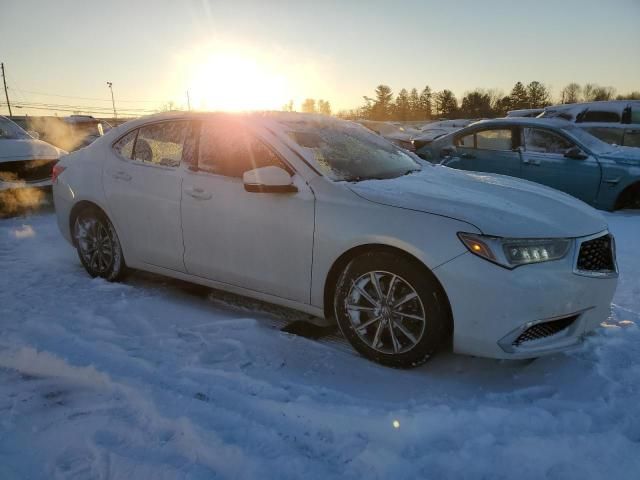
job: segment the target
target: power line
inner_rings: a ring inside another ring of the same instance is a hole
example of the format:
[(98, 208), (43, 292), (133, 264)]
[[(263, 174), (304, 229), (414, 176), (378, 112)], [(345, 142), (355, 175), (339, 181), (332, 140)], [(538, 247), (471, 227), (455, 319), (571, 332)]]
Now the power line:
[[(106, 102), (111, 102), (111, 100), (109, 99), (90, 97), (84, 97), (65, 95), (40, 92), (27, 90), (21, 90), (22, 92), (31, 94), (36, 95), (56, 97), (65, 98), (85, 100), (99, 101)], [(119, 102), (136, 103), (162, 103), (162, 100), (125, 100), (119, 99)]]

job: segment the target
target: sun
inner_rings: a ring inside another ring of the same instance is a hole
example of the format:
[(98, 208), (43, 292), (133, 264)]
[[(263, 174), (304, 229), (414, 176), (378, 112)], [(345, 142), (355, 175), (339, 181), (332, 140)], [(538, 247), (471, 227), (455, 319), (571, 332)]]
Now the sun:
[(196, 62), (192, 65), (188, 88), (193, 108), (204, 110), (227, 111), (265, 110), (280, 109), (288, 100), (286, 78), (268, 65), (256, 58), (235, 53), (215, 53)]

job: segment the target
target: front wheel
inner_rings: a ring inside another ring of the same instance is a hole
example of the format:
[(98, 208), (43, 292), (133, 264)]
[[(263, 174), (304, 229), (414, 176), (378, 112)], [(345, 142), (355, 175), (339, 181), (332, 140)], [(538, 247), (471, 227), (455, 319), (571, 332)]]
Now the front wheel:
[(116, 231), (107, 217), (97, 209), (88, 208), (81, 211), (74, 221), (74, 237), (77, 250), (81, 262), (88, 273), (93, 277), (101, 277), (109, 281), (119, 280), (124, 275), (126, 268), (124, 257)]
[(334, 299), (335, 313), (340, 329), (355, 349), (365, 357), (385, 365), (403, 368), (413, 367), (425, 362), (445, 339), (449, 322), (449, 308), (444, 292), (433, 275), (424, 268), (407, 258), (387, 252), (372, 251), (353, 259), (339, 278)]

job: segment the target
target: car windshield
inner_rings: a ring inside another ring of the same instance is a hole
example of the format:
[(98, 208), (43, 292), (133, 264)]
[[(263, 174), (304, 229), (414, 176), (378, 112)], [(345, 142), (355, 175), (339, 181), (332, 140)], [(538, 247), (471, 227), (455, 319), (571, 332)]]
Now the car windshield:
[(285, 122), (288, 134), (299, 146), (312, 150), (317, 165), (324, 175), (336, 181), (356, 181), (372, 179), (386, 179), (399, 177), (413, 171), (420, 170), (420, 166), (410, 154), (363, 127), (359, 125), (345, 122), (311, 121), (306, 119), (302, 121), (293, 121)]
[(563, 129), (595, 154), (603, 154), (611, 151), (616, 148), (592, 135), (583, 129), (575, 126), (568, 126)]
[(32, 138), (29, 134), (16, 124), (12, 121), (4, 117), (0, 117), (0, 140), (5, 139), (13, 140), (18, 139), (28, 139)]

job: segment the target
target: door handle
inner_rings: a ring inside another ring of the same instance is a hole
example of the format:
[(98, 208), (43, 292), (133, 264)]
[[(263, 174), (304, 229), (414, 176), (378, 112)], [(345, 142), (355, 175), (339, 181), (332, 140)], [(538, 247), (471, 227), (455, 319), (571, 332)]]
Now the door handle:
[(193, 198), (200, 200), (207, 200), (211, 198), (212, 197), (211, 193), (197, 187), (190, 187), (183, 189), (185, 193)]
[(531, 159), (524, 158), (523, 161), (524, 164), (533, 165), (537, 166), (541, 165), (541, 160)]
[(116, 172), (111, 176), (115, 179), (126, 181), (130, 181), (132, 179), (131, 175), (130, 175), (123, 171), (120, 171)]

